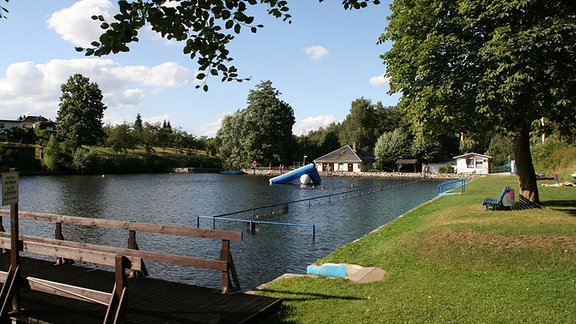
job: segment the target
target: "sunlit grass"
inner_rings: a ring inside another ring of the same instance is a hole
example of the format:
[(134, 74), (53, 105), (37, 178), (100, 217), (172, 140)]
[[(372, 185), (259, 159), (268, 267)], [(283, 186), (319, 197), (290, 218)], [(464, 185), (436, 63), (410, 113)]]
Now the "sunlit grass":
[(576, 209), (576, 187), (540, 187), (541, 200), (547, 208), (518, 211), (486, 211), (481, 204), (484, 197), (497, 197), (504, 186), (519, 187), (516, 177), (489, 177), (478, 179), (467, 185), (465, 194), (437, 198), (358, 241), (344, 246), (318, 262), (352, 263), (367, 266), (377, 266), (386, 270), (387, 276), (380, 282), (361, 284), (339, 279), (300, 277), (276, 281), (263, 290), (263, 294), (283, 298), (285, 309), (274, 321), (281, 323), (357, 323), (418, 322), (572, 322), (576, 316), (576, 220), (572, 211)]

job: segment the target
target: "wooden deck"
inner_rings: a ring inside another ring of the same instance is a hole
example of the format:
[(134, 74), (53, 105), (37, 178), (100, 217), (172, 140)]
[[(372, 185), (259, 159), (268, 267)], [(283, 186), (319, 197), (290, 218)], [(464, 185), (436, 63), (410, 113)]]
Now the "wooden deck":
[[(126, 283), (127, 291), (127, 304), (126, 322), (131, 323), (257, 323), (276, 313), (281, 308), (281, 300), (239, 292), (222, 294), (221, 290), (159, 280), (147, 277), (129, 278)], [(28, 318), (50, 323), (102, 323), (106, 310), (105, 306), (33, 291), (21, 287), (19, 291), (20, 315)], [(92, 289), (112, 292), (115, 280), (113, 272), (91, 269), (68, 264), (55, 266), (53, 262), (21, 257), (20, 262), (23, 277), (30, 276)], [(0, 255), (0, 270), (7, 271), (10, 264), (10, 255)]]

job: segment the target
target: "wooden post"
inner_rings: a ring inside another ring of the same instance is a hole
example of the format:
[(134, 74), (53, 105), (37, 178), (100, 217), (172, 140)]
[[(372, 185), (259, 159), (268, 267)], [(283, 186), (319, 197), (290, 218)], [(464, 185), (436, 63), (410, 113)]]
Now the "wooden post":
[(62, 223), (60, 222), (56, 222), (55, 227), (55, 239), (60, 240), (64, 240), (64, 238), (62, 232)]
[[(230, 288), (230, 275), (228, 270), (230, 266), (227, 266), (226, 270), (222, 271), (222, 277), (221, 290), (223, 294), (225, 294), (229, 292)], [(222, 243), (220, 259), (229, 263), (230, 249), (230, 241), (228, 240), (222, 240)]]
[[(132, 278), (137, 277), (143, 277), (148, 276), (148, 274), (143, 258), (141, 261), (141, 270), (130, 270), (130, 275), (128, 275)], [(129, 230), (128, 247), (130, 249), (139, 250), (139, 248), (136, 239), (136, 231), (134, 230)]]
[(225, 294), (231, 291), (236, 291), (240, 290), (240, 286), (239, 281), (233, 260), (230, 248), (230, 240), (222, 240), (221, 259), (227, 263), (226, 271), (222, 271), (222, 293)]
[(19, 282), (18, 273), (16, 272), (19, 267), (20, 261), (19, 252), (20, 248), (19, 237), (18, 205), (18, 203), (14, 203), (10, 205), (11, 233), (11, 250), (10, 254), (11, 258), (11, 266), (10, 270), (12, 275), (15, 280), (14, 294), (12, 302), (12, 312), (18, 312), (19, 308), (19, 301), (18, 286)]
[(116, 256), (115, 261), (115, 284), (116, 284), (114, 293), (115, 293), (117, 298), (119, 299), (121, 298), (123, 289), (125, 285), (126, 277), (125, 273), (126, 263), (126, 259), (122, 256)]

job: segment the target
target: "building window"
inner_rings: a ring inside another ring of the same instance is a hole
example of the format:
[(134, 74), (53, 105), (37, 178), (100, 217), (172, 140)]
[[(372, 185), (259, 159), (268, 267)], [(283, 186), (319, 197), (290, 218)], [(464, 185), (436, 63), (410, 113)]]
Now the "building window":
[(474, 168), (475, 166), (475, 159), (467, 158), (466, 160), (466, 164), (468, 168)]
[(484, 168), (483, 167), (483, 161), (482, 159), (478, 159), (477, 161), (476, 159), (476, 163), (475, 168), (480, 169)]

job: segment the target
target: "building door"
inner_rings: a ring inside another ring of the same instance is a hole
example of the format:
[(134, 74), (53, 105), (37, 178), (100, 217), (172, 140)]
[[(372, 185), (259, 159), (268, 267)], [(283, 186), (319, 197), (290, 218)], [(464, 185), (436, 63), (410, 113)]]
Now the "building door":
[(352, 163), (348, 163), (348, 172), (353, 172), (353, 168), (354, 164)]

